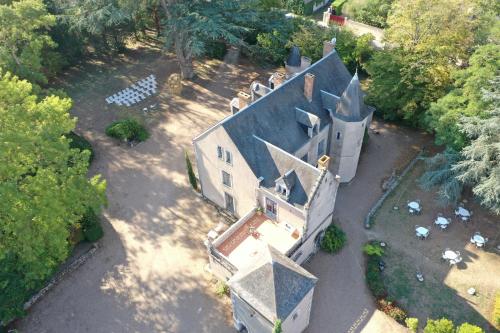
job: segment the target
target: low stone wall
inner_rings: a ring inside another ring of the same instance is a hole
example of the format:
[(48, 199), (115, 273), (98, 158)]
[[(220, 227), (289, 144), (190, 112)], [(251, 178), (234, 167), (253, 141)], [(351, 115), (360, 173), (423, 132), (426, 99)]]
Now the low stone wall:
[(370, 210), (367, 215), (365, 219), (364, 224), (365, 228), (370, 229), (372, 221), (371, 220), (373, 216), (378, 210), (386, 199), (399, 184), (401, 180), (413, 167), (418, 160), (422, 159), (423, 152), (420, 152), (405, 168), (399, 176), (395, 177), (391, 183), (389, 184), (387, 189), (379, 199)]

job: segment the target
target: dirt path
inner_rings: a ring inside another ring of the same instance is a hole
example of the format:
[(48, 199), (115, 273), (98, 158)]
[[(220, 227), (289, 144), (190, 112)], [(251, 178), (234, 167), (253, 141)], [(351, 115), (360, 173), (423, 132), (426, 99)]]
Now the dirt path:
[[(99, 252), (78, 270), (69, 276), (30, 310), (28, 316), (15, 325), (23, 332), (202, 332), (234, 332), (227, 303), (222, 301), (210, 290), (211, 286), (203, 267), (207, 264), (206, 251), (202, 243), (207, 232), (218, 220), (213, 209), (200, 200), (189, 187), (185, 172), (184, 149), (191, 151), (192, 137), (228, 114), (229, 98), (235, 95), (237, 88), (248, 85), (252, 75), (256, 77), (258, 73), (238, 65), (224, 65), (211, 69), (213, 75), (206, 79), (201, 78), (187, 84), (183, 95), (191, 98), (170, 97), (162, 93), (156, 100), (161, 110), (150, 123), (151, 136), (149, 140), (133, 148), (117, 144), (104, 135), (104, 126), (123, 115), (124, 110), (117, 107), (109, 108), (105, 105), (104, 97), (137, 79), (156, 72), (161, 86), (171, 72), (177, 71), (177, 67), (170, 57), (154, 52), (150, 54), (142, 51), (114, 64), (99, 65), (95, 68), (69, 74), (68, 89), (75, 102), (73, 113), (79, 118), (78, 131), (89, 137), (97, 151), (91, 172), (100, 173), (107, 179), (109, 204), (104, 213), (105, 234)], [(249, 76), (241, 75), (244, 70)]]
[(315, 290), (310, 325), (306, 333), (320, 333), (324, 332), (341, 333), (365, 332), (367, 333), (384, 332), (398, 333), (407, 331), (405, 329), (376, 309), (371, 295), (365, 284), (363, 256), (361, 252), (362, 245), (372, 236), (370, 232), (365, 230), (363, 226), (363, 221), (370, 208), (382, 194), (381, 184), (384, 179), (390, 176), (393, 168), (402, 168), (428, 140), (424, 135), (403, 128), (375, 122), (371, 125), (379, 130), (381, 134), (375, 135), (371, 130), (369, 143), (362, 154), (356, 177), (351, 183), (341, 186), (338, 195), (334, 215), (347, 235), (348, 241), (347, 246), (338, 254), (334, 256), (319, 252), (305, 267), (318, 277), (319, 281)]

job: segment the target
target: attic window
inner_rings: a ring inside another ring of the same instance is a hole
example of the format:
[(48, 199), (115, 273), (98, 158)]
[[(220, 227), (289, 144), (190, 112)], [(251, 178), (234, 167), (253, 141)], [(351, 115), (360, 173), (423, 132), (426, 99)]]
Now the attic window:
[(285, 196), (287, 196), (287, 191), (286, 187), (281, 186), (280, 184), (276, 184), (276, 189), (275, 187), (276, 192), (277, 192), (282, 195)]

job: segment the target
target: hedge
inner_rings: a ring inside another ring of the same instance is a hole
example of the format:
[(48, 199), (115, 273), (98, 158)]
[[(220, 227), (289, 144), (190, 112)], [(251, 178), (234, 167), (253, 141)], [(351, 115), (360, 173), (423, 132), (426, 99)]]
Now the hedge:
[(339, 251), (345, 244), (347, 239), (345, 233), (338, 227), (333, 224), (331, 224), (327, 229), (324, 237), (321, 243), (321, 249), (329, 253), (335, 253)]
[(131, 141), (136, 141), (141, 142), (146, 140), (149, 138), (149, 134), (145, 128), (137, 121), (131, 118), (127, 118), (122, 120), (116, 121), (109, 125), (106, 129), (106, 134), (111, 137), (122, 140)]

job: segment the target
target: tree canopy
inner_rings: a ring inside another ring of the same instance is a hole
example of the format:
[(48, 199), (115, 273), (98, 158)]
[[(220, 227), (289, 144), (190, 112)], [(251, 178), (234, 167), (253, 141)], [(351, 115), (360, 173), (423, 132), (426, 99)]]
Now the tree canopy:
[(0, 219), (0, 319), (5, 321), (18, 314), (27, 295), (50, 275), (61, 261), (67, 257), (69, 249), (68, 239), (71, 226), (75, 225), (89, 208), (98, 210), (104, 202), (105, 182), (98, 176), (87, 179), (88, 162), (90, 152), (86, 150), (70, 149), (67, 134), (74, 129), (75, 121), (68, 113), (72, 101), (54, 96), (49, 96), (40, 101), (32, 92), (32, 85), (26, 81), (22, 81), (8, 73), (0, 75), (0, 141), (2, 145), (0, 152)]

